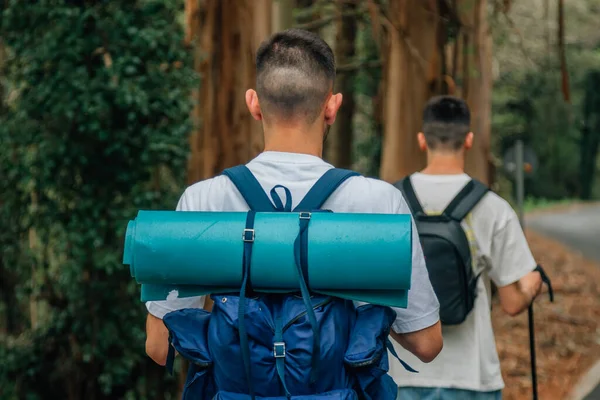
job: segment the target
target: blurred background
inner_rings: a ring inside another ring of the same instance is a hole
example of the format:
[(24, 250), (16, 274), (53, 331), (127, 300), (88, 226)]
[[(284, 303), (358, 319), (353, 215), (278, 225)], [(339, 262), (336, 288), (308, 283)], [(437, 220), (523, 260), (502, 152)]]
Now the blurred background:
[[(515, 190), (509, 166), (515, 139), (525, 142), (525, 208), (535, 230), (527, 233), (534, 253), (554, 278), (558, 302), (552, 305), (542, 298), (537, 315), (540, 399), (567, 399), (589, 367), (600, 358), (600, 281), (597, 242), (600, 211), (592, 201), (600, 197), (600, 0), (45, 0), (31, 1), (1, 0), (0, 31), (0, 399), (178, 399), (186, 368), (181, 362), (172, 377), (145, 357), (145, 308), (139, 300), (139, 288), (121, 263), (123, 236), (127, 222), (140, 209), (173, 209), (186, 186), (254, 157), (262, 148), (261, 126), (247, 114), (243, 92), (255, 84), (254, 55), (259, 43), (271, 33), (293, 26), (317, 32), (334, 48), (337, 65), (336, 89), (345, 100), (326, 144), (326, 161), (392, 182), (424, 167), (425, 159), (416, 144), (424, 102), (434, 94), (453, 94), (464, 98), (471, 106), (476, 143), (467, 160), (468, 172), (512, 202)], [(493, 314), (508, 399), (530, 398), (527, 317), (510, 320), (495, 307)], [(569, 228), (586, 234), (582, 239), (563, 229)]]

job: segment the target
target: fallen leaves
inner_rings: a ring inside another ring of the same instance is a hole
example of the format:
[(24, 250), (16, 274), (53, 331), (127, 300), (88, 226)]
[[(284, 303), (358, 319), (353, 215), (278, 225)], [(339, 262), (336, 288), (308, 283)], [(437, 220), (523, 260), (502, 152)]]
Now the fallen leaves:
[[(536, 301), (534, 309), (539, 399), (546, 400), (560, 400), (568, 398), (569, 393), (578, 380), (600, 357), (600, 266), (585, 259), (577, 253), (554, 241), (533, 232), (527, 232), (528, 241), (537, 261), (542, 265), (552, 280), (555, 293), (555, 303), (550, 303), (547, 295), (543, 295)], [(531, 378), (528, 321), (526, 312), (512, 319), (501, 311), (497, 299), (494, 299), (492, 317), (498, 352), (500, 357), (504, 379), (506, 386), (502, 395), (505, 400), (531, 399)]]

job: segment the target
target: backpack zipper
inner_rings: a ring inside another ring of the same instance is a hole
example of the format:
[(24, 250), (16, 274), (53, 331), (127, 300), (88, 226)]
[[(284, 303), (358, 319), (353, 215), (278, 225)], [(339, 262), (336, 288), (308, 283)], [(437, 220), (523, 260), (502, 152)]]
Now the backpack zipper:
[(212, 362), (207, 362), (201, 363), (192, 361), (192, 363), (202, 368), (206, 368), (212, 365)]
[[(284, 332), (294, 323), (307, 314), (307, 309), (299, 314), (291, 320), (282, 328), (282, 332)], [(311, 308), (315, 309), (321, 307), (331, 302), (333, 298), (329, 297), (323, 301), (319, 303), (318, 303)]]
[[(361, 362), (355, 363), (346, 363), (353, 368), (359, 368), (363, 367), (377, 363), (381, 360), (383, 353), (383, 352), (373, 359)], [(387, 349), (382, 350), (387, 352)]]

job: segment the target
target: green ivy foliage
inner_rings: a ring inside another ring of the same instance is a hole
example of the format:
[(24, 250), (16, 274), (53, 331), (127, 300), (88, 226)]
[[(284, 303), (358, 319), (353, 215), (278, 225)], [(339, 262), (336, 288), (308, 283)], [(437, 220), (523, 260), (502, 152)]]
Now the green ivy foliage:
[(191, 103), (190, 89), (197, 84), (190, 53), (183, 43), (183, 29), (178, 21), (184, 2), (173, 0), (79, 1), (54, 0), (24, 1), (4, 1), (0, 31), (7, 53), (2, 84), (5, 97), (0, 113), (0, 271), (2, 275), (0, 305), (0, 379), (0, 399), (155, 399), (173, 391), (173, 380), (167, 379), (162, 369), (153, 366), (144, 354), (144, 328), (145, 308), (139, 300), (139, 289), (121, 262), (123, 237), (127, 222), (140, 209), (173, 209), (185, 183)]

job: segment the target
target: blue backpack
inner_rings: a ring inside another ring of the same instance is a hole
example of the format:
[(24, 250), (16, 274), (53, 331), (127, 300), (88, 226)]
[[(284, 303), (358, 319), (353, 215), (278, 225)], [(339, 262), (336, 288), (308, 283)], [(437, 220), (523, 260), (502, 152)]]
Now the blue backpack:
[[(169, 331), (169, 352), (166, 366), (171, 372), (175, 351), (191, 362), (182, 399), (247, 400), (251, 399), (278, 400), (288, 399), (301, 400), (395, 400), (397, 395), (397, 386), (387, 372), (389, 368), (387, 348), (397, 357), (387, 336), (397, 315), (390, 307), (367, 305), (355, 308), (352, 301), (311, 293), (307, 283), (307, 234), (312, 212), (319, 212), (329, 196), (347, 179), (358, 174), (349, 170), (331, 169), (321, 177), (295, 209), (291, 210), (291, 192), (280, 184), (271, 190), (272, 203), (252, 173), (244, 165), (225, 170), (224, 174), (233, 182), (249, 206), (245, 229), (241, 238), (244, 242), (243, 269), (243, 282), (239, 293), (213, 295), (214, 306), (211, 313), (201, 309), (183, 309), (166, 314), (163, 320)], [(254, 236), (254, 217), (256, 212), (298, 212), (299, 232), (294, 245), (299, 279), (299, 293), (254, 293), (249, 277)], [(276, 192), (279, 187), (287, 194), (285, 206)], [(408, 371), (415, 371), (401, 361)]]

